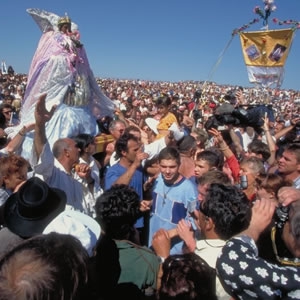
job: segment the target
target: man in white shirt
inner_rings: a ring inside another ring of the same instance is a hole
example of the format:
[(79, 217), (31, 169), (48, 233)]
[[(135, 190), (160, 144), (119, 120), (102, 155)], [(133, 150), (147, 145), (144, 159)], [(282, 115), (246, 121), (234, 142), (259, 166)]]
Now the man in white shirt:
[(49, 113), (45, 106), (46, 93), (40, 96), (40, 97), (36, 105), (35, 114), (35, 118), (36, 122), (35, 127), (34, 144), (32, 156), (30, 160), (33, 170), (34, 176), (38, 176), (51, 186), (64, 190), (67, 196), (67, 202), (66, 209), (71, 209), (81, 211), (87, 213), (87, 209), (85, 206), (82, 184), (74, 178), (74, 172), (77, 172), (78, 175), (86, 180), (89, 185), (94, 185), (94, 181), (91, 175), (90, 167), (86, 164), (79, 164), (79, 152), (80, 150), (73, 139), (67, 138), (59, 139), (54, 143), (52, 151), (46, 137), (45, 130), (45, 125), (52, 117), (55, 111), (55, 105)]

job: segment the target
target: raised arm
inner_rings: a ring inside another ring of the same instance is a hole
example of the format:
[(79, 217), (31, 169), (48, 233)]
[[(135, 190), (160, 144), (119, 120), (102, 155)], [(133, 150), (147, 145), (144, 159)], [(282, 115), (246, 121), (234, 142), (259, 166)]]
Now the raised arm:
[(34, 145), (37, 157), (39, 157), (42, 152), (43, 148), (47, 141), (47, 139), (45, 129), (45, 124), (50, 120), (53, 115), (56, 108), (56, 106), (53, 106), (50, 111), (51, 112), (47, 111), (45, 104), (45, 100), (47, 96), (47, 94), (42, 94), (39, 98), (36, 104), (35, 113), (35, 122), (36, 120), (35, 126)]
[(284, 136), (293, 129), (300, 120), (300, 118), (296, 118), (290, 121), (291, 125), (288, 126), (284, 128), (278, 132), (274, 135), (276, 139), (277, 140), (283, 136)]
[(271, 154), (267, 162), (270, 166), (273, 165), (276, 159), (276, 145), (270, 132), (269, 125), (269, 120), (267, 116), (266, 115), (263, 119), (264, 123), (262, 127), (264, 131), (267, 143)]
[(213, 135), (218, 146), (221, 151), (222, 151), (230, 169), (234, 180), (237, 181), (239, 177), (239, 172), (240, 170), (239, 163), (235, 155), (227, 144), (222, 135), (217, 129), (213, 128), (207, 131), (212, 135)]
[(271, 223), (274, 213), (276, 206), (272, 201), (268, 201), (267, 199), (263, 199), (259, 200), (256, 200), (252, 208), (252, 215), (250, 224), (247, 229), (242, 232), (241, 235), (246, 235), (250, 237), (255, 241), (257, 241), (260, 235), (265, 228)]
[(24, 138), (24, 137), (26, 134), (28, 132), (34, 129), (35, 125), (34, 123), (30, 123), (32, 124), (24, 125), (18, 132), (8, 143), (4, 149), (5, 150), (9, 153), (13, 153), (19, 149), (23, 142)]
[(118, 177), (116, 181), (112, 184), (122, 184), (129, 185), (132, 178), (135, 172), (139, 167), (144, 159), (148, 158), (148, 154), (144, 152), (138, 151), (140, 152), (137, 152), (134, 162), (128, 167), (125, 173)]

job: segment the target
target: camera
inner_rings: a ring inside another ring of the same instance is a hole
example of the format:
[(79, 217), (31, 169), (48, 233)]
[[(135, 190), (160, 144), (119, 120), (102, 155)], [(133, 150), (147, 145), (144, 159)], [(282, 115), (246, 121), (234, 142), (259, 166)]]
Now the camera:
[(231, 90), (229, 91), (228, 91), (224, 97), (224, 100), (228, 101), (229, 103), (234, 105), (236, 102), (236, 98), (235, 91)]
[(240, 176), (240, 185), (241, 189), (247, 189), (248, 187), (248, 182), (247, 175), (244, 175)]
[(241, 106), (235, 108), (232, 106), (231, 110), (227, 109), (226, 108), (223, 103), (219, 108), (219, 112), (214, 115), (210, 117), (205, 125), (205, 129), (208, 130), (212, 128), (216, 128), (223, 125), (230, 125), (243, 127), (252, 126), (259, 135), (262, 131), (263, 120), (263, 116), (267, 113), (270, 121), (273, 122), (274, 120), (274, 115), (272, 110), (272, 106), (266, 105), (262, 105), (250, 106), (246, 109)]
[(212, 116), (209, 117), (205, 123), (204, 126), (207, 131), (211, 129), (212, 128), (218, 129), (218, 127), (226, 125), (240, 126), (241, 124), (240, 120), (232, 115), (233, 114), (229, 114), (225, 113), (227, 114), (216, 114)]
[(240, 178), (239, 183), (235, 186), (241, 190), (243, 190), (247, 189), (248, 185), (248, 182), (247, 175), (241, 175)]
[(275, 223), (277, 228), (282, 229), (287, 221), (289, 217), (289, 206), (280, 206), (276, 208), (275, 213)]
[(233, 105), (236, 105), (237, 101), (237, 92), (242, 91), (243, 91), (243, 87), (240, 86), (236, 88), (228, 91), (227, 92), (224, 97), (224, 100), (228, 102)]
[(202, 118), (202, 114), (201, 110), (195, 110), (192, 112), (192, 116), (195, 121), (196, 121), (201, 118)]
[(197, 101), (201, 98), (202, 94), (202, 90), (196, 90), (193, 97), (195, 102), (196, 101)]

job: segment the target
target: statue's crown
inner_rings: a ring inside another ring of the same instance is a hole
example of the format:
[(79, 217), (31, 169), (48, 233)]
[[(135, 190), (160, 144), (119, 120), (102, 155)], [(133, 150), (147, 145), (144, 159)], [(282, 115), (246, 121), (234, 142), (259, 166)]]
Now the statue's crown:
[(67, 23), (67, 24), (71, 24), (71, 20), (67, 14), (63, 17), (59, 18), (57, 25), (59, 26), (59, 25)]

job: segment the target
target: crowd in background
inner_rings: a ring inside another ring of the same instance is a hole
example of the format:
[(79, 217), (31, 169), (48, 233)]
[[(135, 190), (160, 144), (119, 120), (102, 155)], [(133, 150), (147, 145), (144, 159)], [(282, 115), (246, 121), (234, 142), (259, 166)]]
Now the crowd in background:
[[(211, 114), (213, 108), (225, 101), (226, 96), (235, 93), (240, 87), (236, 86), (203, 81), (185, 81), (179, 82), (153, 81), (137, 79), (133, 80), (129, 79), (106, 79), (98, 78), (97, 81), (103, 92), (115, 103), (115, 107), (126, 112), (126, 117), (132, 118), (138, 122), (141, 118), (155, 115), (155, 101), (160, 95), (165, 94), (169, 95), (173, 101), (173, 109), (182, 114), (186, 108), (190, 111), (194, 108), (195, 100), (201, 99), (201, 107), (206, 114)], [(294, 115), (298, 114), (298, 106), (300, 103), (300, 90), (272, 88), (248, 87), (243, 87), (244, 98), (246, 103), (251, 105), (264, 104), (271, 104), (274, 112), (282, 118), (289, 120)], [(12, 74), (0, 74), (0, 100), (2, 103), (4, 99), (9, 103), (13, 105), (14, 115), (17, 119), (21, 106), (21, 101), (25, 92), (27, 81), (27, 74), (18, 74), (13, 72)], [(140, 110), (131, 109), (138, 106)], [(139, 111), (142, 113), (141, 117)]]
[[(33, 122), (21, 128), (17, 127), (22, 117), (22, 105), (27, 85), (27, 74), (0, 74), (0, 138), (1, 146), (0, 169), (0, 278), (0, 294), (6, 299), (31, 293), (34, 299), (114, 299), (120, 297), (135, 299), (196, 299), (299, 299), (300, 215), (300, 91), (226, 85), (202, 81), (174, 82), (96, 78), (103, 93), (114, 103), (113, 115), (97, 117), (99, 132), (95, 137), (80, 131), (76, 136), (59, 138), (50, 150), (45, 128), (56, 112), (46, 108), (46, 95), (41, 95), (36, 103)], [(34, 129), (32, 157), (28, 161), (18, 154), (22, 139)], [(104, 135), (110, 135), (113, 140), (102, 139), (103, 145), (101, 153), (97, 153), (97, 144)], [(9, 130), (15, 126), (19, 132), (13, 136)], [(19, 289), (10, 288), (17, 285)]]

